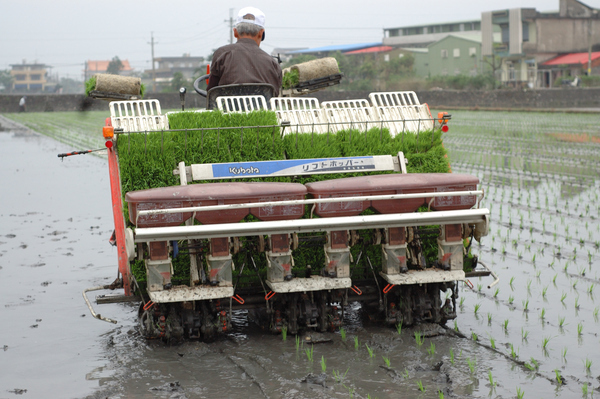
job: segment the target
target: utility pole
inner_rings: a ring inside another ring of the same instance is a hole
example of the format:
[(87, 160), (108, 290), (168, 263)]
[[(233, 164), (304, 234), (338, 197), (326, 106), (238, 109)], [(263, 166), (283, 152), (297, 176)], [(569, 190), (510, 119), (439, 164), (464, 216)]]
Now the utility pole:
[(230, 16), (229, 20), (225, 20), (224, 22), (229, 22), (230, 43), (228, 44), (233, 44), (233, 8), (230, 8)]
[(152, 76), (153, 88), (153, 92), (156, 92), (156, 74), (155, 65), (154, 48), (155, 42), (153, 36), (153, 32), (151, 32), (151, 42), (147, 44), (151, 44), (152, 66)]

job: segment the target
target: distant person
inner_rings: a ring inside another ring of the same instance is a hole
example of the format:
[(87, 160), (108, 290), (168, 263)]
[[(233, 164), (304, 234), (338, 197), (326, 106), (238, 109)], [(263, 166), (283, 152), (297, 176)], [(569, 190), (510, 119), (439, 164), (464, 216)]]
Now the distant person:
[(282, 83), (282, 72), (280, 66), (274, 58), (259, 48), (265, 37), (265, 16), (263, 12), (253, 7), (246, 7), (239, 11), (233, 32), (237, 42), (217, 49), (213, 55), (207, 91), (214, 87), (232, 84), (255, 83), (269, 83), (275, 88), (275, 95), (278, 96)]
[(24, 96), (20, 99), (19, 104), (19, 112), (26, 112), (26, 96)]

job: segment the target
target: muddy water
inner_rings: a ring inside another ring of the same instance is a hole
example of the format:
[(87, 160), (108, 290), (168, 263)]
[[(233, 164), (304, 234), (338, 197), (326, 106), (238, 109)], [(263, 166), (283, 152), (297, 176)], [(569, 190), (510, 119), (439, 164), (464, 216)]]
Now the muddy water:
[[(480, 249), (503, 276), (498, 297), (484, 287), (492, 280), (475, 281), (475, 290), (461, 287), (460, 297), (465, 297), (454, 334), (452, 321), (445, 330), (435, 326), (420, 326), (426, 336), (420, 346), (409, 328), (401, 331), (382, 327), (355, 303), (346, 314), (345, 340), (341, 333), (309, 334), (297, 338), (270, 335), (248, 324), (245, 312), (234, 315), (234, 331), (211, 344), (191, 342), (171, 347), (141, 339), (135, 329), (136, 306), (128, 305), (103, 305), (96, 310), (120, 321), (116, 326), (92, 319), (80, 295), (84, 288), (110, 283), (116, 274), (116, 254), (107, 242), (112, 229), (107, 163), (101, 158), (83, 155), (60, 162), (55, 154), (72, 150), (49, 139), (23, 131), (0, 131), (1, 194), (0, 243), (0, 398), (20, 396), (26, 397), (192, 398), (233, 397), (262, 398), (394, 398), (398, 397), (425, 398), (516, 397), (518, 388), (525, 392), (524, 397), (580, 397), (583, 380), (594, 384), (594, 372), (600, 364), (595, 333), (599, 324), (593, 318), (594, 299), (583, 295), (589, 283), (579, 285), (581, 292), (577, 310), (574, 306), (576, 288), (569, 290), (575, 277), (559, 280), (545, 303), (539, 291), (552, 280), (552, 249), (537, 257), (537, 269), (520, 258), (510, 245), (503, 257), (486, 245)], [(530, 372), (522, 363), (533, 357), (541, 363), (538, 371)], [(553, 369), (563, 370), (567, 384), (559, 386), (553, 379)], [(575, 310), (587, 319), (583, 334), (574, 333), (579, 319)], [(568, 318), (561, 339), (556, 316), (557, 312)], [(493, 229), (505, 237), (508, 233), (501, 217)], [(547, 335), (554, 344), (542, 353), (541, 342)], [(541, 307), (548, 309), (547, 323), (538, 321)], [(564, 290), (569, 295), (563, 310), (559, 296)], [(594, 363), (589, 371), (581, 363), (588, 357)], [(528, 340), (521, 340), (521, 328), (530, 331)], [(567, 359), (562, 359), (563, 345), (571, 348)], [(508, 305), (509, 294), (516, 296), (514, 309)], [(531, 300), (527, 313), (522, 300)], [(519, 355), (511, 357), (511, 343)], [(509, 319), (508, 329), (502, 328), (504, 319)], [(510, 275), (518, 276), (510, 288)], [(595, 278), (590, 263), (588, 277)], [(495, 350), (490, 345), (490, 338), (495, 338)], [(476, 304), (482, 305), (478, 312), (473, 311)], [(493, 314), (489, 324), (486, 314)]]

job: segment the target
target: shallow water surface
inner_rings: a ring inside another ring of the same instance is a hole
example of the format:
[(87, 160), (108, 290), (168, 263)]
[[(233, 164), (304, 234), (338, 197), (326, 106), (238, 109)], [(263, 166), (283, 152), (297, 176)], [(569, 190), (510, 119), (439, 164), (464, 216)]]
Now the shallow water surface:
[[(414, 337), (415, 329), (383, 327), (356, 303), (346, 313), (344, 332), (281, 337), (264, 332), (248, 322), (245, 311), (234, 314), (234, 330), (212, 343), (188, 342), (174, 347), (142, 339), (135, 329), (137, 308), (134, 304), (96, 305), (97, 311), (120, 322), (114, 325), (92, 319), (81, 296), (82, 289), (109, 283), (117, 276), (116, 251), (107, 243), (113, 228), (106, 160), (85, 154), (60, 161), (55, 154), (73, 149), (28, 131), (0, 131), (1, 193), (0, 236), (0, 397), (63, 398), (208, 398), (217, 397), (278, 398), (427, 398), (516, 397), (518, 388), (528, 397), (581, 397), (583, 384), (588, 383), (590, 394), (597, 385), (600, 363), (596, 291), (600, 282), (598, 276), (597, 181), (510, 172), (455, 163), (454, 171), (477, 174), (486, 185), (486, 206), (492, 208), (492, 227), (482, 246), (475, 248), (503, 279), (495, 288), (487, 289), (491, 279), (473, 280), (473, 290), (461, 285), (459, 299), (464, 298), (456, 323), (449, 322), (446, 329), (429, 325), (415, 327), (426, 334), (421, 345)], [(560, 371), (564, 385), (557, 384), (555, 370)]]

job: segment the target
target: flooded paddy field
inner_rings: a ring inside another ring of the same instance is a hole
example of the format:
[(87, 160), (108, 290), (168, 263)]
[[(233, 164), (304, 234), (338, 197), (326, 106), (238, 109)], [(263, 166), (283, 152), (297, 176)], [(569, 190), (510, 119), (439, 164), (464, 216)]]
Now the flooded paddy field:
[[(181, 398), (226, 397), (271, 398), (442, 398), (507, 398), (590, 397), (600, 395), (599, 309), (600, 305), (600, 228), (598, 115), (477, 112), (456, 111), (444, 140), (454, 171), (478, 176), (486, 193), (482, 204), (491, 210), (490, 232), (474, 250), (500, 277), (500, 283), (489, 289), (492, 278), (471, 279), (472, 287), (460, 285), (458, 318), (442, 327), (427, 325), (398, 329), (383, 327), (356, 303), (347, 310), (344, 329), (335, 333), (280, 336), (264, 332), (249, 322), (245, 311), (234, 314), (234, 331), (212, 343), (189, 342), (172, 347), (142, 339), (136, 329), (137, 306), (130, 304), (102, 305), (95, 310), (120, 322), (116, 326), (92, 319), (80, 294), (84, 288), (110, 283), (116, 276), (116, 252), (108, 243), (112, 225), (107, 167), (104, 158), (87, 155), (58, 160), (56, 153), (85, 148), (61, 134), (61, 130), (74, 137), (85, 136), (95, 140), (87, 127), (78, 129), (76, 120), (65, 127), (56, 122), (36, 122), (32, 113), (20, 120), (70, 144), (64, 144), (5, 124), (0, 135), (3, 191), (0, 231), (0, 287), (2, 291), (0, 339), (0, 397)], [(98, 123), (97, 136), (106, 113), (86, 113)], [(93, 148), (102, 147), (100, 141), (90, 143)]]

